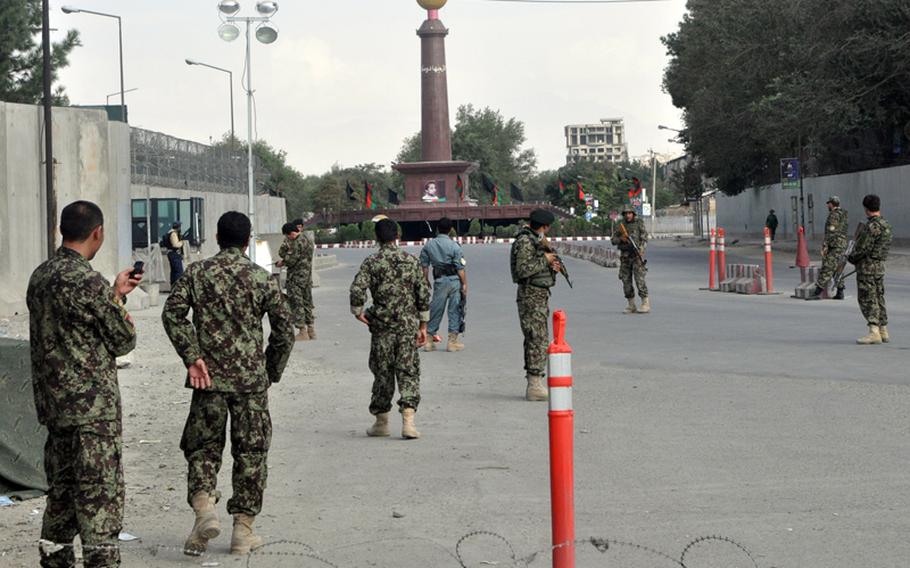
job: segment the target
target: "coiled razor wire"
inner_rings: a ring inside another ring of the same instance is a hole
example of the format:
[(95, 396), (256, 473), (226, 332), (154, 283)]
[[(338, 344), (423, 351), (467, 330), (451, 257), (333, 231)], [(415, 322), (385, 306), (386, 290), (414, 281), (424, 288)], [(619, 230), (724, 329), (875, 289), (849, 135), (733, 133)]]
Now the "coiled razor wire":
[[(556, 550), (572, 545), (578, 550), (592, 549), (602, 555), (622, 551), (649, 558), (648, 567), (656, 559), (681, 568), (701, 568), (701, 564), (689, 559), (702, 546), (715, 544), (729, 547), (749, 563), (743, 567), (760, 568), (751, 551), (730, 537), (715, 535), (698, 537), (688, 543), (677, 558), (655, 548), (633, 542), (601, 537), (591, 537), (549, 547), (522, 557), (518, 556), (512, 543), (506, 538), (494, 532), (481, 530), (467, 533), (457, 540), (453, 551), (432, 539), (420, 537), (393, 537), (346, 544), (320, 552), (305, 542), (285, 539), (269, 542), (246, 555), (246, 568), (254, 568), (273, 565), (276, 560), (283, 558), (294, 559), (296, 567), (305, 558), (323, 567), (338, 568), (343, 566), (327, 559), (332, 553), (379, 544), (394, 543), (400, 545), (403, 540), (429, 544), (447, 555), (461, 568), (476, 568), (480, 566), (498, 566), (529, 567), (539, 560), (545, 560)], [(142, 561), (146, 566), (155, 566), (162, 553), (175, 553), (186, 559), (184, 548), (179, 546), (152, 544), (131, 545), (122, 543), (78, 547), (84, 550), (119, 547), (121, 555)], [(506, 554), (507, 558), (495, 559), (490, 558), (474, 563), (466, 558), (472, 544), (482, 539), (492, 541)], [(216, 566), (230, 556), (225, 554), (207, 552), (191, 556), (203, 566)], [(77, 545), (56, 543), (41, 539), (36, 544), (47, 553), (55, 553), (68, 548), (76, 550)], [(33, 551), (34, 544), (18, 545), (0, 550), (0, 558), (16, 552)], [(289, 546), (292, 550), (276, 550)]]

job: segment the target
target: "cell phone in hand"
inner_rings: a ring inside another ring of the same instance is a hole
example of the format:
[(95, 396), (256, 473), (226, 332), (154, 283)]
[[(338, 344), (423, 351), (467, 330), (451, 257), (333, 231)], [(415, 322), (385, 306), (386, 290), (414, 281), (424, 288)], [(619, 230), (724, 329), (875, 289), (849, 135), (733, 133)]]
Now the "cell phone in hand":
[(144, 273), (144, 261), (136, 261), (133, 268), (129, 275), (129, 279), (134, 279), (138, 276)]

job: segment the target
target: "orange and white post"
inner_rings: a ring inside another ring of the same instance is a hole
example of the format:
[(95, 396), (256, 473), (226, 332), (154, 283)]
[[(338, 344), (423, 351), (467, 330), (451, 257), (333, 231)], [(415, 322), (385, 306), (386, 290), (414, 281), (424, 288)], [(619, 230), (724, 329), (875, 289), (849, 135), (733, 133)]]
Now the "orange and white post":
[(548, 348), (549, 368), (549, 431), (550, 455), (553, 568), (575, 568), (574, 471), (574, 413), (572, 399), (573, 382), (571, 366), (572, 348), (565, 342), (566, 314), (560, 309), (553, 314), (553, 341)]
[(765, 263), (765, 267), (767, 286), (767, 293), (771, 295), (774, 291), (773, 286), (773, 261), (772, 244), (770, 230), (767, 226), (764, 230), (764, 243)]
[(725, 237), (725, 229), (719, 228), (717, 231), (717, 259), (718, 287), (726, 278), (726, 260)]
[(709, 260), (709, 277), (708, 290), (717, 290), (716, 271), (717, 256), (716, 249), (716, 231), (713, 227), (710, 231)]

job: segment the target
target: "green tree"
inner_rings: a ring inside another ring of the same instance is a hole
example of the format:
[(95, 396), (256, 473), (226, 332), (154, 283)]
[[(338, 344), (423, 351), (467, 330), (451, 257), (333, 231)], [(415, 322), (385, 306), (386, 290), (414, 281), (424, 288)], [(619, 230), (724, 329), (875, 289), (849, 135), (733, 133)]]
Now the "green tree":
[[(43, 59), (39, 33), (42, 26), (42, 0), (3, 0), (0, 4), (0, 44), (0, 101), (29, 104), (39, 104), (43, 99)], [(59, 70), (67, 66), (69, 56), (73, 49), (80, 45), (78, 31), (69, 30), (63, 40), (52, 45), (51, 58), (52, 82), (56, 83)], [(69, 104), (64, 87), (58, 84), (54, 90), (53, 103), (57, 105), (65, 105)]]
[(477, 237), (481, 235), (481, 225), (479, 220), (475, 218), (471, 220), (467, 234), (469, 236)]

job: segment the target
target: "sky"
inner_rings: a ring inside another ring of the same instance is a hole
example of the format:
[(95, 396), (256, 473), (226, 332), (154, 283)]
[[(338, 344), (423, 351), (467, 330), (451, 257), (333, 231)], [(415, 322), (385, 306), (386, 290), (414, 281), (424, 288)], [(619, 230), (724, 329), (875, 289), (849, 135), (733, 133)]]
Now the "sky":
[[(450, 31), (446, 44), (451, 121), (459, 105), (488, 106), (525, 122), (527, 146), (537, 151), (539, 169), (552, 169), (565, 165), (564, 125), (624, 117), (630, 155), (638, 156), (650, 150), (678, 156), (683, 151), (658, 124), (680, 127), (680, 114), (660, 86), (668, 58), (659, 37), (676, 30), (685, 10), (685, 0), (623, 4), (526, 4), (480, 0), (450, 0), (440, 16)], [(253, 40), (252, 69), (257, 136), (287, 152), (288, 162), (305, 174), (321, 174), (335, 164), (346, 166), (372, 162), (388, 166), (395, 158), (405, 138), (420, 130), (420, 46), (416, 31), (427, 14), (412, 0), (282, 0), (273, 21), (280, 31), (278, 41), (267, 46)], [(241, 88), (245, 44), (242, 38), (229, 44), (218, 38), (218, 0), (51, 0), (51, 24), (58, 39), (66, 29), (79, 29), (83, 46), (76, 49), (60, 78), (73, 104), (103, 104), (108, 94), (120, 92), (116, 20), (84, 14), (63, 14), (61, 5), (117, 14), (123, 18), (125, 89), (139, 89), (126, 95), (131, 125), (203, 143), (218, 139), (231, 128), (228, 75), (184, 62), (187, 57), (234, 71), (235, 124), (238, 138), (247, 138), (247, 100)], [(255, 15), (255, 0), (241, 0), (241, 15)]]

